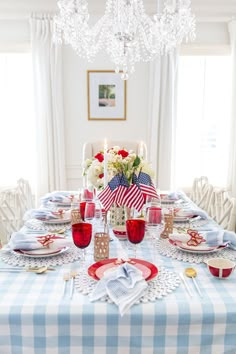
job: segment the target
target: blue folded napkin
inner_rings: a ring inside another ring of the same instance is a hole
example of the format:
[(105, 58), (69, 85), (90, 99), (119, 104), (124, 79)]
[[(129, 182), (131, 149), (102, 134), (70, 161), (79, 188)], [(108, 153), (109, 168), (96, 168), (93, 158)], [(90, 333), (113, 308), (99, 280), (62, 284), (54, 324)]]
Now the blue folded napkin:
[(118, 306), (121, 316), (141, 297), (144, 291), (148, 287), (147, 283), (144, 279), (141, 271), (134, 266), (126, 262), (104, 276), (97, 284), (95, 288), (90, 296), (90, 301), (95, 301), (107, 295), (108, 295), (113, 302)]
[(220, 230), (216, 231), (209, 231), (205, 233), (204, 234), (204, 238), (205, 238), (208, 245), (211, 246), (222, 245), (227, 243), (229, 247), (235, 250), (236, 250), (236, 234), (233, 232), (225, 230)]

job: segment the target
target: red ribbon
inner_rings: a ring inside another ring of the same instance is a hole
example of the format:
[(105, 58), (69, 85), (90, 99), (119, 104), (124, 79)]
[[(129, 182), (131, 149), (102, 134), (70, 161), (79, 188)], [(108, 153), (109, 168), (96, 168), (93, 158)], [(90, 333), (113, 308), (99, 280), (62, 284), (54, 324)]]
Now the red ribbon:
[(130, 259), (126, 260), (124, 260), (121, 258), (122, 259), (118, 259), (114, 262), (116, 265), (120, 265), (126, 263), (132, 264), (136, 264), (136, 262)]
[(41, 244), (45, 247), (49, 247), (50, 244), (54, 242), (55, 239), (61, 239), (61, 237), (60, 236), (52, 235), (48, 234), (50, 235), (36, 237), (38, 238), (38, 242)]

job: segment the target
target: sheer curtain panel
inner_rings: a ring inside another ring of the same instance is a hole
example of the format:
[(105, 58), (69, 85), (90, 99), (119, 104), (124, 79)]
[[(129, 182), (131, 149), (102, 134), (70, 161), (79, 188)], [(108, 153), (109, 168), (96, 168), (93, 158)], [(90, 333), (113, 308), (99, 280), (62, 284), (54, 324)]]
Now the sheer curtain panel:
[(230, 149), (229, 163), (228, 182), (228, 187), (232, 192), (233, 196), (236, 197), (236, 141), (235, 137), (236, 131), (236, 20), (232, 20), (229, 24), (228, 26), (230, 37), (232, 56), (232, 109), (231, 126)]
[(148, 144), (149, 158), (152, 162), (155, 173), (157, 186), (163, 190), (169, 190), (174, 188), (174, 168), (175, 134), (176, 106), (177, 69), (177, 53), (175, 52), (159, 58), (150, 64), (150, 85), (149, 89), (150, 95), (149, 103)]
[(48, 15), (33, 15), (30, 20), (33, 66), (34, 86), (36, 117), (37, 143), (37, 199), (49, 191), (64, 189), (66, 188), (65, 175), (65, 160), (64, 137), (63, 111), (62, 80), (62, 62), (61, 48), (53, 43), (52, 39), (53, 29), (53, 19)]

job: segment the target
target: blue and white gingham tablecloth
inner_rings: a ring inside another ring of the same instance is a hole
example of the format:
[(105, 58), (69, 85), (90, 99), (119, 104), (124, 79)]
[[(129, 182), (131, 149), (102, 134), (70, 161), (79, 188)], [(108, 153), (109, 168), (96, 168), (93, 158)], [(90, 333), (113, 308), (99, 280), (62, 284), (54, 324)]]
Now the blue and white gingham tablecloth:
[[(69, 289), (64, 299), (62, 295), (63, 289), (63, 274), (67, 271), (79, 267), (79, 261), (75, 263), (58, 267), (57, 270), (40, 275), (29, 273), (0, 273), (0, 354), (172, 354), (236, 354), (236, 271), (228, 279), (220, 280), (212, 277), (205, 264), (195, 264), (198, 274), (197, 280), (203, 294), (202, 299), (198, 296), (191, 279), (186, 279), (194, 294), (191, 299), (182, 285), (164, 298), (151, 302), (135, 305), (121, 318), (116, 305), (105, 302), (99, 302), (91, 303), (87, 297), (75, 291), (73, 298), (69, 299)], [(143, 242), (138, 247), (138, 258), (142, 258), (177, 272), (183, 271), (189, 264), (155, 254), (149, 240)], [(116, 256), (116, 251), (119, 241), (115, 239), (111, 244), (111, 257)], [(0, 267), (9, 266), (0, 261)]]

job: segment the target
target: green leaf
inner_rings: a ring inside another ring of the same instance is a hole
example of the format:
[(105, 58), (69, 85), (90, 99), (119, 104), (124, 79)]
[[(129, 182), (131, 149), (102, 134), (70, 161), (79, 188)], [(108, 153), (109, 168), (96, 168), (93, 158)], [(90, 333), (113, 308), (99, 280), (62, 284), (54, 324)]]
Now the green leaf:
[(137, 155), (134, 161), (133, 166), (134, 167), (140, 166), (139, 165), (141, 161), (139, 157)]

